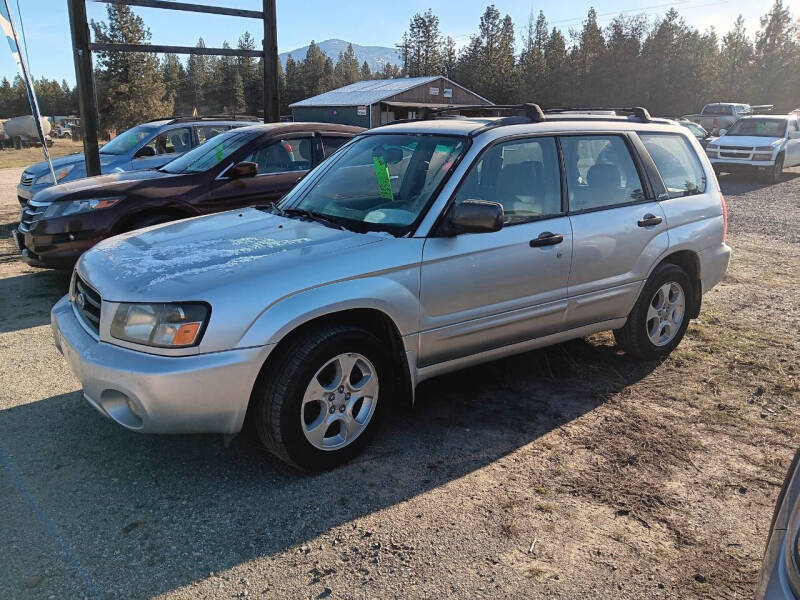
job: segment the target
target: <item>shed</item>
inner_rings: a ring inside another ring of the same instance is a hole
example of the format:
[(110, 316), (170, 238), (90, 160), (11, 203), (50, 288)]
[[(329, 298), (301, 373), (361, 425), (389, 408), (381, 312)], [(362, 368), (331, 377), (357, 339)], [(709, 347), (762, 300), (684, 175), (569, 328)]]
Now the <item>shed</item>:
[(446, 77), (440, 76), (418, 77), (360, 81), (289, 105), (295, 121), (315, 121), (355, 125), (369, 128), (397, 120), (417, 117), (421, 108), (435, 108), (464, 105), (493, 105), (491, 101), (467, 89)]

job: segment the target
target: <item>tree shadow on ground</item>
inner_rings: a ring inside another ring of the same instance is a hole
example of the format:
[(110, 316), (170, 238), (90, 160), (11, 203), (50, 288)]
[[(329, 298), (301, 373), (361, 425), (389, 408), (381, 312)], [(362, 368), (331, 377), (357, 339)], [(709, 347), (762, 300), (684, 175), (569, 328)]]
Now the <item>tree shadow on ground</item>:
[[(396, 408), (379, 436), (358, 459), (329, 473), (308, 476), (288, 468), (247, 437), (240, 437), (226, 450), (220, 436), (155, 436), (130, 433), (99, 415), (74, 391), (0, 412), (0, 456), (18, 476), (0, 479), (0, 505), (9, 506), (8, 519), (0, 519), (0, 538), (11, 551), (0, 563), (0, 596), (20, 590), (31, 572), (49, 574), (36, 583), (36, 597), (67, 597), (70, 593), (149, 599), (253, 559), (279, 554), (347, 522), (392, 506), (475, 471), (589, 411), (626, 386), (647, 376), (657, 364), (634, 362), (618, 354), (613, 346), (577, 340), (432, 379), (420, 386), (414, 409)], [(43, 549), (47, 521), (73, 559), (53, 567), (58, 555)]]

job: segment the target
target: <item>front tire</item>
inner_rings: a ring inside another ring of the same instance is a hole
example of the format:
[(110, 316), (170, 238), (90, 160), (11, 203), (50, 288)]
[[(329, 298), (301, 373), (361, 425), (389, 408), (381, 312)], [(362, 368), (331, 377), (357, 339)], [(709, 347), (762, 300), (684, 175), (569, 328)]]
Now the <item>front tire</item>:
[(776, 159), (775, 163), (771, 169), (767, 173), (767, 178), (768, 182), (773, 183), (779, 183), (782, 178), (784, 166), (784, 155), (780, 154)]
[(343, 464), (359, 453), (376, 433), (391, 400), (392, 365), (384, 344), (374, 334), (357, 327), (342, 325), (329, 325), (298, 335), (264, 369), (258, 379), (253, 393), (255, 426), (260, 440), (273, 454), (294, 467), (309, 471), (324, 471)]
[(679, 266), (665, 262), (656, 268), (647, 281), (624, 327), (613, 332), (618, 346), (634, 358), (645, 360), (661, 359), (669, 354), (681, 341), (688, 326), (691, 310), (690, 299), (694, 297), (693, 285), (687, 273)]

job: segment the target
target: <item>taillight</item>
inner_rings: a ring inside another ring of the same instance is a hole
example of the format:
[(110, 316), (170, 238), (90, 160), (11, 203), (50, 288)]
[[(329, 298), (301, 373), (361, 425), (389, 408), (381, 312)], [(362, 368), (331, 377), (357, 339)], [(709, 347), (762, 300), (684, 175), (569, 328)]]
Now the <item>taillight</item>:
[(725, 242), (727, 237), (728, 223), (728, 211), (726, 202), (723, 195), (720, 194), (721, 203), (723, 218), (723, 242)]

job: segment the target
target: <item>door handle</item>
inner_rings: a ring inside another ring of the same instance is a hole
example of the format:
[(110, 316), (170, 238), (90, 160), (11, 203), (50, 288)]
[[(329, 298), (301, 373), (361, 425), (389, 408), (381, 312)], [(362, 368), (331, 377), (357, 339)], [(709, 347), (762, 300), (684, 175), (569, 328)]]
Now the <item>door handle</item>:
[(662, 223), (662, 218), (649, 213), (636, 223), (640, 227), (648, 227), (657, 225)]
[(529, 247), (540, 247), (560, 244), (563, 240), (563, 235), (545, 231), (540, 234), (537, 238), (530, 240)]

